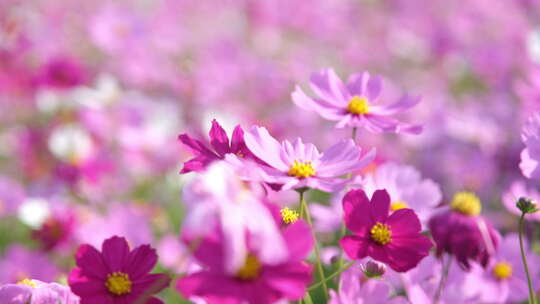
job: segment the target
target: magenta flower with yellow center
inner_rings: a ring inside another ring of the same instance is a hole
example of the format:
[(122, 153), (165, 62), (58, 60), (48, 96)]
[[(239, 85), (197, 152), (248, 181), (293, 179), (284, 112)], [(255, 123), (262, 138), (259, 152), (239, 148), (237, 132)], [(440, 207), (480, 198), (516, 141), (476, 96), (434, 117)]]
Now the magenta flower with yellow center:
[(317, 189), (328, 192), (339, 191), (349, 180), (339, 177), (364, 167), (375, 158), (375, 149), (371, 149), (367, 154), (361, 157), (361, 148), (357, 147), (352, 140), (343, 140), (335, 144), (321, 154), (313, 144), (304, 144), (299, 137), (292, 143), (287, 140), (280, 143), (268, 133), (264, 127), (255, 126), (243, 136), (247, 146), (254, 155), (265, 163), (258, 165), (260, 180), (268, 183), (280, 185), (282, 190), (304, 188), (305, 187)]
[(305, 94), (298, 86), (292, 94), (293, 103), (306, 110), (314, 111), (324, 118), (333, 121), (337, 121), (336, 128), (342, 128), (346, 127), (363, 128), (374, 133), (410, 133), (417, 134), (422, 131), (422, 126), (403, 123), (391, 117), (412, 108), (420, 101), (419, 97), (410, 97), (406, 95), (394, 102), (387, 105), (380, 104), (379, 96), (381, 92), (382, 82), (379, 77), (370, 77), (369, 73), (354, 74), (349, 77), (347, 84), (344, 84), (332, 69), (325, 69), (311, 75), (310, 87), (319, 98), (312, 98)]
[(390, 211), (390, 197), (385, 189), (375, 191), (370, 201), (363, 190), (350, 190), (343, 199), (344, 219), (347, 228), (352, 231), (353, 235), (345, 236), (339, 243), (349, 258), (354, 259), (361, 259), (368, 256), (387, 265), (397, 272), (405, 272), (415, 267), (425, 257), (429, 254), (429, 250), (433, 245), (430, 239), (420, 233), (421, 227), (418, 217), (412, 209), (404, 208), (396, 211), (389, 215)]
[(105, 304), (124, 303), (158, 304), (163, 302), (152, 295), (169, 286), (170, 280), (169, 276), (162, 274), (149, 274), (156, 264), (157, 258), (155, 250), (148, 245), (143, 245), (131, 250), (125, 238), (114, 236), (103, 242), (101, 252), (89, 245), (85, 244), (80, 246), (76, 255), (76, 261), (77, 267), (73, 269), (69, 275), (68, 281), (72, 291), (81, 298), (81, 304), (90, 304), (101, 303)]

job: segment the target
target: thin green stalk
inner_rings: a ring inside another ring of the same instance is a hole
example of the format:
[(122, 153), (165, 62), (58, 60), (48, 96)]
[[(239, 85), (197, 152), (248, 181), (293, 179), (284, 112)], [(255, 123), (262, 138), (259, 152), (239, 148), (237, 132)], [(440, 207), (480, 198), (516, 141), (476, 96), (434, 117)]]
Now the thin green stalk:
[[(316, 261), (316, 266), (319, 273), (320, 279), (322, 283), (325, 299), (327, 302), (329, 298), (328, 291), (328, 287), (326, 283), (324, 271), (321, 260), (319, 248), (312, 222), (308, 206), (304, 198), (304, 192), (307, 190), (300, 190), (300, 203), (303, 208), (305, 212), (305, 218), (309, 226), (312, 236), (314, 240), (314, 249)], [(307, 302), (305, 298), (306, 304)], [(309, 291), (308, 294), (309, 296)]]
[[(353, 261), (346, 264), (335, 272), (329, 276), (323, 281), (326, 282), (327, 282), (331, 280), (352, 266), (355, 262), (356, 261)], [(317, 288), (324, 283), (321, 281), (309, 287), (308, 290), (313, 290)]]
[(452, 257), (451, 256), (447, 256), (448, 259), (446, 263), (442, 262), (443, 264), (443, 272), (441, 276), (437, 290), (435, 294), (433, 303), (436, 304), (438, 303), (442, 294), (446, 280), (448, 276), (450, 267), (452, 261)]
[(520, 249), (522, 261), (525, 271), (527, 278), (529, 293), (529, 304), (536, 304), (535, 293), (533, 287), (532, 282), (529, 271), (523, 244), (524, 225), (525, 221), (524, 218), (526, 213), (524, 212), (521, 216), (519, 222), (519, 237)]
[(313, 304), (313, 301), (309, 293), (310, 292), (307, 292), (305, 298), (304, 296), (304, 300), (305, 304)]
[(305, 213), (304, 204), (302, 204), (302, 201), (304, 201), (304, 194), (306, 190), (302, 190), (304, 189), (298, 191), (300, 198), (299, 197), (300, 203), (300, 209), (299, 214), (300, 212), (300, 218), (305, 218)]

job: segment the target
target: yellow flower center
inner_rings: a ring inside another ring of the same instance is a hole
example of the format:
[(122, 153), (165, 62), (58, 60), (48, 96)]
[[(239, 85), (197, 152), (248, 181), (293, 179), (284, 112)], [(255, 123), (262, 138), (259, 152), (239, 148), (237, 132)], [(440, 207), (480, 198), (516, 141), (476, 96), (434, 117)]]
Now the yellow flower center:
[(300, 162), (295, 160), (293, 164), (288, 172), (288, 175), (293, 176), (299, 178), (305, 178), (310, 177), (315, 175), (316, 173), (315, 169), (312, 167), (311, 162)]
[(379, 222), (378, 222), (371, 228), (370, 233), (371, 239), (378, 244), (383, 245), (384, 245), (388, 244), (391, 240), (391, 236), (392, 234), (390, 229), (388, 225), (383, 224)]
[(131, 292), (132, 282), (129, 278), (128, 274), (121, 272), (113, 272), (107, 276), (107, 281), (106, 279), (105, 285), (110, 293), (117, 295), (122, 295)]
[(245, 261), (244, 265), (238, 271), (236, 275), (237, 278), (243, 280), (250, 280), (254, 279), (259, 275), (261, 268), (261, 264), (257, 258), (253, 255), (252, 254), (248, 254)]
[(282, 219), (285, 224), (291, 224), (297, 221), (299, 217), (299, 215), (296, 211), (292, 210), (287, 207), (280, 209), (280, 212)]
[(403, 201), (396, 201), (391, 204), (390, 209), (392, 211), (396, 211), (402, 209), (409, 208), (408, 204)]
[(496, 263), (492, 270), (493, 274), (494, 277), (499, 280), (503, 280), (509, 278), (512, 274), (512, 267), (509, 263), (505, 262), (498, 262), (500, 263)]
[(454, 196), (450, 206), (452, 209), (465, 215), (473, 216), (480, 214), (481, 210), (481, 204), (480, 200), (474, 193), (470, 192), (457, 192)]
[(357, 115), (367, 114), (369, 111), (369, 105), (368, 101), (366, 97), (353, 96), (350, 100), (347, 107), (347, 111), (350, 113)]
[(20, 285), (22, 285), (31, 286), (29, 287), (35, 288), (37, 287), (36, 283), (35, 283), (29, 279), (27, 278), (25, 278), (16, 283)]

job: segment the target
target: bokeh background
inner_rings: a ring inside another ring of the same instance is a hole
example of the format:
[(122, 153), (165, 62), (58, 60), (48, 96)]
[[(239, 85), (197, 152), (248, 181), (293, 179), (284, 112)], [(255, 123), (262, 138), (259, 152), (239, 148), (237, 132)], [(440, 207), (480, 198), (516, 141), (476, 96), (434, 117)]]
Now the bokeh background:
[[(181, 176), (178, 170), (190, 154), (176, 139), (184, 131), (204, 140), (214, 117), (230, 132), (237, 123), (247, 128), (253, 124), (264, 125), (279, 139), (300, 137), (324, 149), (341, 137), (349, 136), (347, 130), (334, 129), (333, 124), (296, 107), (289, 96), (297, 84), (306, 90), (310, 73), (332, 66), (343, 79), (354, 72), (366, 71), (384, 76), (383, 98), (390, 100), (405, 92), (422, 96), (422, 101), (402, 119), (425, 126), (421, 135), (390, 135), (359, 133), (357, 138), (361, 147), (377, 147), (377, 163), (392, 161), (411, 165), (440, 185), (446, 202), (455, 191), (467, 189), (478, 193), (484, 204), (484, 212), (501, 231), (515, 230), (516, 217), (504, 209), (501, 196), (513, 185), (528, 185), (518, 167), (521, 149), (520, 129), (527, 117), (540, 108), (540, 3), (533, 0), (498, 1), (388, 0), (297, 1), (283, 0), (216, 0), (102, 1), (68, 0), (50, 1), (5, 0), (0, 2), (0, 283), (11, 282), (26, 276), (47, 281), (62, 279), (73, 264), (72, 254), (79, 243), (98, 244), (112, 234), (124, 235), (134, 244), (150, 243), (158, 248), (162, 268), (175, 274), (184, 268), (176, 242), (182, 219), (181, 188), (192, 174)], [(275, 195), (277, 204), (288, 204), (297, 200), (293, 193)], [(179, 298), (171, 288), (164, 295), (171, 303)]]

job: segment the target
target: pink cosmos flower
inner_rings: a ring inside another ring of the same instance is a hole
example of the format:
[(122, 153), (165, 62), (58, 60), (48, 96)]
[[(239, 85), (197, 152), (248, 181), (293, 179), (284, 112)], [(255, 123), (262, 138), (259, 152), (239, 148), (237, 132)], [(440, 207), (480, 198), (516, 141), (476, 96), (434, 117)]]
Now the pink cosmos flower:
[(307, 225), (300, 220), (284, 228), (283, 235), (288, 246), (288, 259), (278, 264), (273, 265), (262, 262), (256, 254), (252, 252), (245, 259), (243, 265), (231, 274), (225, 271), (223, 245), (222, 241), (218, 235), (203, 241), (195, 252), (195, 256), (206, 269), (180, 278), (176, 287), (185, 298), (201, 297), (209, 304), (238, 304), (245, 303), (270, 304), (282, 299), (294, 301), (302, 298), (306, 291), (306, 287), (311, 280), (311, 267), (303, 261), (309, 253), (313, 244)]
[(540, 177), (540, 169), (539, 165), (540, 161), (540, 114), (536, 113), (528, 119), (526, 123), (523, 127), (521, 135), (522, 140), (526, 147), (521, 153), (521, 161), (519, 165), (522, 172), (524, 176), (528, 178), (539, 179)]
[(443, 251), (455, 256), (460, 266), (466, 270), (470, 269), (470, 260), (479, 262), (482, 266), (486, 267), (490, 258), (495, 252), (498, 246), (500, 236), (490, 223), (480, 216), (481, 206), (480, 200), (473, 193), (467, 192), (458, 192), (454, 197), (449, 207), (435, 215), (429, 220), (428, 225), (437, 248), (437, 255), (442, 255)]
[(149, 274), (157, 262), (157, 256), (154, 249), (147, 245), (142, 245), (131, 251), (125, 238), (114, 236), (103, 241), (101, 253), (90, 245), (84, 244), (79, 247), (76, 256), (77, 267), (70, 272), (68, 280), (71, 290), (81, 298), (81, 304), (108, 303), (133, 303), (138, 302), (148, 304), (164, 303), (152, 295), (167, 287), (171, 280), (166, 274)]
[(209, 134), (210, 144), (215, 151), (210, 150), (207, 146), (200, 141), (193, 138), (187, 134), (183, 134), (179, 135), (178, 139), (195, 154), (196, 157), (184, 163), (184, 166), (180, 173), (186, 173), (194, 171), (198, 172), (202, 170), (215, 160), (224, 159), (225, 155), (230, 153), (235, 154), (241, 157), (246, 157), (251, 155), (244, 142), (244, 133), (240, 125), (237, 125), (234, 130), (230, 141), (225, 131), (214, 118)]
[(368, 256), (378, 261), (385, 263), (397, 272), (404, 272), (415, 267), (421, 260), (429, 254), (429, 250), (433, 245), (431, 241), (420, 233), (421, 229), (420, 221), (412, 209), (405, 208), (396, 211), (389, 215), (390, 209), (390, 198), (386, 190), (379, 190), (375, 191), (370, 201), (363, 190), (351, 190), (345, 196), (343, 200), (344, 218), (347, 228), (352, 231), (353, 235), (343, 237), (340, 244), (347, 255), (352, 259), (361, 259)]
[(15, 284), (8, 284), (0, 286), (0, 303), (5, 304), (26, 304), (30, 303), (49, 304), (57, 303), (66, 304), (79, 304), (80, 300), (79, 297), (73, 294), (68, 287), (55, 283), (47, 283), (37, 280), (24, 279)]
[(357, 170), (365, 166), (375, 158), (375, 149), (371, 149), (367, 154), (361, 157), (361, 148), (357, 147), (352, 140), (342, 140), (321, 154), (313, 144), (304, 144), (299, 137), (292, 145), (288, 140), (284, 140), (281, 144), (269, 134), (266, 128), (255, 126), (244, 136), (247, 147), (254, 155), (267, 164), (259, 166), (261, 179), (265, 182), (281, 185), (283, 190), (307, 187), (329, 192), (337, 191), (343, 188), (348, 181), (340, 176)]
[[(527, 300), (528, 294), (527, 278), (523, 267), (519, 250), (519, 240), (517, 234), (513, 233), (504, 237), (501, 241), (501, 245), (491, 261), (485, 269), (474, 263), (471, 272), (465, 277), (464, 284), (469, 287), (463, 291), (470, 297), (474, 296), (481, 303), (519, 303)], [(538, 286), (538, 280), (540, 261), (537, 255), (526, 248), (527, 261), (536, 289)]]
[(348, 127), (363, 128), (371, 132), (378, 133), (386, 132), (395, 133), (409, 133), (418, 134), (423, 130), (421, 126), (402, 123), (390, 116), (403, 112), (414, 106), (420, 101), (419, 97), (413, 98), (406, 96), (389, 105), (378, 105), (382, 84), (380, 77), (370, 77), (369, 73), (354, 74), (349, 77), (347, 84), (343, 83), (332, 69), (325, 69), (317, 73), (312, 74), (310, 81), (311, 88), (319, 98), (309, 98), (298, 86), (292, 94), (292, 99), (296, 105), (304, 109), (317, 112), (323, 118), (337, 122), (336, 128)]

